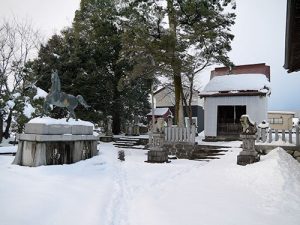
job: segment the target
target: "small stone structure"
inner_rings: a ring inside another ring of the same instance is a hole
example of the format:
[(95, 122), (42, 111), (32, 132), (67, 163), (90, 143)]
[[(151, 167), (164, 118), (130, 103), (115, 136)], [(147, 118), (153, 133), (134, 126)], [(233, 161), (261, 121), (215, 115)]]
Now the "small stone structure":
[(113, 140), (112, 124), (113, 122), (112, 117), (113, 116), (109, 115), (107, 117), (106, 127), (105, 136), (100, 136), (100, 141), (107, 142), (112, 142)]
[(42, 123), (29, 123), (25, 124), (25, 133), (18, 136), (19, 141), (18, 148), (13, 164), (35, 167), (36, 166), (47, 165), (68, 164), (77, 162), (97, 155), (97, 137), (92, 135), (93, 133), (93, 126), (86, 125), (78, 124), (69, 124), (65, 123), (61, 124), (49, 124), (41, 122)]
[(240, 165), (245, 165), (250, 164), (256, 162), (258, 162), (260, 159), (258, 152), (255, 149), (256, 131), (257, 133), (256, 123), (253, 123), (247, 115), (242, 115), (240, 120), (243, 127), (243, 131), (241, 135), (240, 136), (243, 142), (243, 149), (237, 157), (237, 164)]

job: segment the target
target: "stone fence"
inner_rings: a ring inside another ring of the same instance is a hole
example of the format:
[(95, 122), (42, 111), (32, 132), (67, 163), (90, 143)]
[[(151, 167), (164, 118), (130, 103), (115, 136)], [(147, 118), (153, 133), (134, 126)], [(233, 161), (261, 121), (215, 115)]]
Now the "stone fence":
[[(194, 125), (190, 127), (164, 127), (163, 132), (164, 130), (165, 138), (165, 143), (183, 143), (194, 144), (195, 142), (196, 132), (196, 128)], [(150, 145), (153, 141), (153, 137), (151, 132), (149, 132), (149, 143)]]
[(300, 137), (299, 126), (295, 126), (297, 127), (292, 130), (285, 130), (263, 129), (258, 129), (258, 131), (256, 135), (256, 141), (255, 146), (256, 150), (264, 154), (266, 154), (270, 151), (276, 147), (282, 147), (288, 153), (294, 157), (299, 163), (300, 161)]
[(265, 143), (269, 143), (276, 142), (280, 141), (284, 143), (288, 143), (293, 144), (297, 146), (300, 146), (300, 137), (299, 128), (298, 126), (293, 130), (285, 130), (265, 129), (258, 129), (257, 134), (257, 141)]

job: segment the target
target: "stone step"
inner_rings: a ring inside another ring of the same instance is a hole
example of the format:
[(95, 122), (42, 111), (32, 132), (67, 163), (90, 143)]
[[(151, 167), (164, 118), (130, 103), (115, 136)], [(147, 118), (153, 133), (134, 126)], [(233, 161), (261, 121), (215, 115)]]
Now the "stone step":
[(136, 144), (128, 143), (127, 144), (121, 143), (114, 143), (113, 145), (117, 147), (127, 146), (128, 147), (134, 146)]
[(200, 146), (196, 146), (196, 148), (193, 152), (191, 158), (191, 159), (196, 160), (208, 160), (219, 159), (218, 155), (219, 156), (225, 155), (225, 154), (228, 150), (229, 149), (224, 149), (223, 146), (217, 146), (204, 145)]
[(148, 152), (148, 149), (143, 148), (145, 147), (131, 146), (116, 146), (116, 147), (124, 149), (134, 149), (143, 150), (147, 150)]
[(137, 144), (137, 142), (133, 142), (129, 141), (125, 142), (127, 141), (118, 141), (113, 144), (126, 144), (124, 145), (129, 144), (133, 144), (133, 145)]
[(139, 141), (139, 139), (135, 138), (119, 138), (120, 141)]
[(16, 152), (3, 152), (5, 153), (0, 153), (0, 157), (1, 155), (8, 156), (15, 156), (16, 154)]

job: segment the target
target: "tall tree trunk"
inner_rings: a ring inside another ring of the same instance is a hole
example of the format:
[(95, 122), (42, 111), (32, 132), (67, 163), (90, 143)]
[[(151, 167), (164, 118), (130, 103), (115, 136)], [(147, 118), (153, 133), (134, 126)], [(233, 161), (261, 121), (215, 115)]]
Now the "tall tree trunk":
[(189, 110), (189, 114), (188, 112), (190, 127), (192, 124), (192, 102), (193, 94), (193, 90), (194, 76), (193, 75), (191, 79), (190, 80), (189, 98), (188, 106)]
[(120, 93), (117, 88), (117, 85), (115, 85), (114, 89), (113, 104), (112, 115), (113, 119), (112, 130), (113, 134), (118, 135), (116, 134), (120, 134), (121, 130), (121, 120), (120, 118), (121, 112)]
[(4, 115), (0, 114), (0, 144), (2, 142), (3, 136), (3, 116)]
[(174, 0), (167, 0), (167, 6), (169, 22), (170, 42), (168, 52), (169, 56), (171, 60), (171, 66), (173, 71), (173, 75), (175, 96), (175, 120), (178, 126), (184, 126), (184, 122), (182, 98), (182, 91), (181, 70), (181, 65), (180, 61), (176, 55), (177, 37), (176, 32), (177, 22), (176, 17), (176, 13), (174, 7)]
[(7, 125), (4, 133), (4, 136), (6, 139), (10, 137), (10, 133), (9, 132), (12, 120), (12, 110), (10, 110), (8, 117), (6, 123), (7, 121)]

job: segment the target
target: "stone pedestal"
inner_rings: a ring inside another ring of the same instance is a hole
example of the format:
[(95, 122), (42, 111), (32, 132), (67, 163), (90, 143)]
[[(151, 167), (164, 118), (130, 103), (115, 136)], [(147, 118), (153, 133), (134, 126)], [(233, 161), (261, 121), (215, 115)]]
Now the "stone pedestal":
[(150, 149), (148, 152), (148, 157), (147, 162), (152, 163), (162, 163), (169, 162), (168, 159), (168, 153), (163, 147), (165, 138), (165, 134), (163, 133), (158, 132), (154, 132), (152, 135), (153, 138)]
[(255, 149), (255, 145), (256, 135), (252, 135), (242, 134), (240, 136), (243, 142), (243, 149), (237, 157), (237, 164), (240, 165), (245, 165), (257, 162), (260, 160), (260, 156), (259, 155)]
[(32, 123), (25, 124), (25, 133), (18, 136), (19, 141), (18, 148), (13, 164), (36, 167), (35, 166), (47, 165), (66, 164), (74, 163), (97, 155), (97, 137), (92, 135), (93, 133), (93, 126), (81, 125), (54, 124)]

